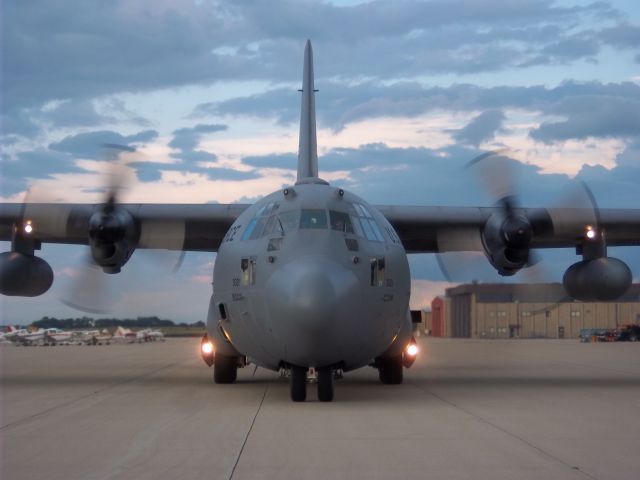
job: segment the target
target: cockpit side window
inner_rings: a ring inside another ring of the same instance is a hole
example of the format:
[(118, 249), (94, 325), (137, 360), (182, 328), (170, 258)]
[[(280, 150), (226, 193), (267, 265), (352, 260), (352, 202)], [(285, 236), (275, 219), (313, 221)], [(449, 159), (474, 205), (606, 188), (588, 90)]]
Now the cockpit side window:
[(261, 237), (270, 233), (270, 229), (276, 228), (279, 226), (269, 222), (271, 218), (275, 217), (280, 205), (276, 202), (271, 202), (261, 206), (257, 211), (253, 218), (249, 222), (242, 235), (241, 240), (256, 239)]
[(301, 211), (300, 224), (300, 229), (327, 229), (327, 217), (325, 209), (304, 209)]
[(353, 209), (351, 212), (352, 216), (352, 220), (356, 233), (365, 237), (371, 241), (383, 242), (384, 238), (377, 223), (367, 208), (363, 205), (358, 203), (353, 203)]
[(268, 218), (263, 233), (264, 236), (274, 235), (278, 235), (280, 236), (284, 235), (284, 230), (281, 222), (277, 215), (273, 215)]
[(354, 231), (350, 216), (347, 213), (330, 210), (329, 212), (330, 224), (332, 229), (346, 233), (354, 233)]
[(283, 229), (285, 233), (296, 229), (298, 225), (298, 221), (299, 213), (296, 209), (291, 211), (281, 212), (278, 216)]

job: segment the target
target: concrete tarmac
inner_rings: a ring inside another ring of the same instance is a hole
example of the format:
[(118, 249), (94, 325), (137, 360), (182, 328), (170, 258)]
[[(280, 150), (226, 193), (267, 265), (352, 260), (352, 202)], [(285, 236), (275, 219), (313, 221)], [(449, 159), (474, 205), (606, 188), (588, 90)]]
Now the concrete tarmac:
[(198, 356), (199, 339), (170, 339), (164, 343), (134, 345), (0, 348), (0, 476), (2, 480), (48, 479), (348, 479), (640, 479), (640, 344), (580, 344), (573, 340), (484, 341), (437, 339), (421, 340), (422, 354), (412, 369), (405, 371), (405, 384), (398, 386), (380, 385), (375, 370), (368, 368), (346, 374), (336, 385), (335, 403), (317, 403), (314, 384), (309, 386), (307, 403), (291, 403), (287, 381), (274, 373), (251, 367), (240, 370), (237, 385), (213, 385), (211, 373)]

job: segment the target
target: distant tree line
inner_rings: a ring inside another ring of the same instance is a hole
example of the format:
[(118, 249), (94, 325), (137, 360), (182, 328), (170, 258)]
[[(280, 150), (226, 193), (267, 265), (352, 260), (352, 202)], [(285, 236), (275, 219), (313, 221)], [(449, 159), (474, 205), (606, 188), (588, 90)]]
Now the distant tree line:
[(199, 327), (205, 327), (204, 322), (200, 321), (193, 324), (181, 323), (177, 324), (171, 320), (161, 319), (156, 316), (144, 317), (138, 317), (135, 319), (128, 319), (106, 318), (96, 319), (89, 317), (57, 319), (59, 318), (45, 316), (33, 323), (33, 325), (39, 328), (81, 329), (101, 329), (121, 326), (127, 328), (155, 328), (179, 326), (184, 327), (190, 326)]

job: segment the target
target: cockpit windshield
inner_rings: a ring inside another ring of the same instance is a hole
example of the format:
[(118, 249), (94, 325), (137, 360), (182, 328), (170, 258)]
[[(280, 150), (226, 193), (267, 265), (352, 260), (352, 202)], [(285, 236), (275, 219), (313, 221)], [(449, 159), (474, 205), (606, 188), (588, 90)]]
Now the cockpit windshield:
[(334, 230), (340, 231), (346, 233), (354, 233), (353, 225), (351, 221), (349, 214), (342, 212), (331, 210), (329, 212), (331, 228)]
[(309, 209), (280, 211), (280, 205), (276, 202), (263, 205), (249, 222), (242, 236), (242, 240), (252, 240), (264, 237), (283, 237), (288, 232), (298, 229), (313, 230), (327, 229), (329, 226), (332, 230), (363, 237), (374, 242), (384, 242), (384, 238), (376, 221), (368, 209), (360, 203), (346, 204), (348, 211), (329, 210), (327, 216), (327, 209)]
[(300, 229), (327, 229), (327, 215), (325, 209), (302, 209), (300, 219)]

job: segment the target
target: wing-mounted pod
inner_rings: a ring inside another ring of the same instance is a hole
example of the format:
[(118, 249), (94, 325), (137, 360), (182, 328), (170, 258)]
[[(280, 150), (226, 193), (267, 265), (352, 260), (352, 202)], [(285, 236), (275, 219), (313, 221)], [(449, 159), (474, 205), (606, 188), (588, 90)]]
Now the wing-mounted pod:
[(29, 221), (23, 220), (13, 225), (11, 251), (0, 253), (0, 293), (4, 295), (13, 296), (36, 297), (49, 290), (53, 282), (54, 274), (49, 264), (44, 260), (34, 255), (35, 251), (40, 249), (40, 243), (34, 236), (34, 225)]
[(583, 301), (609, 301), (619, 298), (628, 290), (632, 282), (632, 275), (628, 266), (621, 260), (607, 256), (606, 234), (604, 230), (593, 226), (587, 226), (583, 235), (576, 247), (576, 253), (583, 256), (583, 260), (572, 265), (567, 269), (563, 277), (563, 285), (568, 294), (574, 298)]

